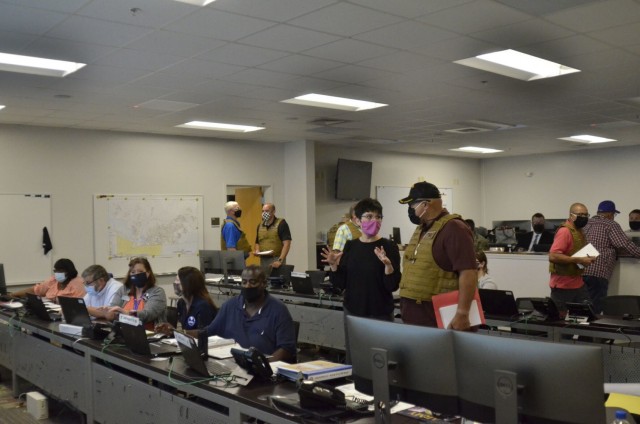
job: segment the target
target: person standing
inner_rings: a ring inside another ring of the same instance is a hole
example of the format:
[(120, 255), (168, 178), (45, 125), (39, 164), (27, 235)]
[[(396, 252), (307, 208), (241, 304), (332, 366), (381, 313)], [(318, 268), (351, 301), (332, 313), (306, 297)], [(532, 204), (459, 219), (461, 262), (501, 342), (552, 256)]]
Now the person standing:
[(224, 207), (226, 215), (227, 215), (224, 221), (225, 223), (221, 231), (221, 250), (239, 250), (243, 251), (246, 259), (251, 251), (251, 247), (246, 237), (246, 235), (241, 229), (238, 219), (241, 217), (242, 211), (238, 203), (234, 201), (231, 201), (226, 203)]
[(402, 318), (405, 323), (435, 327), (437, 324), (431, 298), (437, 294), (459, 290), (459, 298), (456, 313), (450, 324), (450, 328), (458, 330), (466, 330), (470, 328), (469, 314), (477, 283), (475, 250), (471, 231), (459, 215), (449, 213), (443, 206), (440, 192), (436, 186), (427, 182), (420, 182), (413, 185), (407, 197), (399, 200), (400, 204), (409, 204), (408, 214), (412, 223), (418, 225), (405, 249), (402, 276), (400, 284), (401, 310)]
[[(333, 286), (345, 290), (343, 297), (343, 309), (346, 324), (346, 316), (351, 315), (393, 322), (394, 312), (393, 292), (398, 289), (401, 276), (399, 251), (397, 245), (391, 241), (380, 236), (379, 232), (383, 218), (381, 205), (376, 199), (368, 198), (362, 200), (355, 205), (354, 215), (356, 224), (363, 230), (359, 238), (347, 241), (342, 252), (327, 248), (323, 249), (322, 255), (325, 261), (331, 268), (330, 278)], [(345, 324), (345, 337), (348, 341), (347, 328)], [(350, 356), (347, 350), (347, 361), (350, 362)]]
[(614, 270), (617, 258), (617, 249), (623, 249), (635, 258), (640, 258), (640, 247), (636, 246), (626, 235), (619, 224), (613, 219), (619, 213), (613, 201), (606, 200), (599, 203), (597, 214), (591, 218), (584, 228), (584, 232), (587, 242), (591, 243), (599, 253), (594, 263), (585, 270), (582, 277), (588, 291), (595, 312), (599, 314), (602, 310), (602, 299), (607, 296), (609, 281)]
[(549, 254), (549, 262), (551, 298), (555, 303), (561, 313), (566, 312), (566, 303), (585, 303), (589, 301), (589, 295), (582, 278), (583, 269), (593, 263), (596, 258), (592, 257), (574, 257), (573, 255), (588, 243), (582, 230), (589, 220), (588, 210), (583, 203), (573, 203), (570, 208), (569, 218), (557, 229)]
[(345, 244), (350, 240), (354, 240), (359, 238), (362, 234), (361, 229), (355, 214), (355, 206), (351, 206), (349, 212), (349, 219), (343, 224), (339, 227), (337, 231), (335, 236), (334, 241), (331, 245), (333, 250), (343, 251)]
[[(286, 263), (286, 258), (290, 249), (292, 239), (289, 227), (286, 221), (282, 218), (277, 218), (275, 214), (276, 209), (274, 204), (270, 203), (265, 203), (262, 208), (262, 222), (258, 225), (254, 251), (254, 255), (259, 256), (261, 260), (260, 265), (267, 275), (270, 275), (271, 268), (278, 268)], [(263, 254), (260, 252), (268, 252), (272, 252), (267, 254)]]

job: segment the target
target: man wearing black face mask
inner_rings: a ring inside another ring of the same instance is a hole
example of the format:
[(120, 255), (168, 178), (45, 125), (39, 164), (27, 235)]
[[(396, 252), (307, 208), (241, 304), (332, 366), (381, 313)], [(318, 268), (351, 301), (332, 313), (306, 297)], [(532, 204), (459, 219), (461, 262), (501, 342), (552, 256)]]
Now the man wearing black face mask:
[(589, 295), (582, 279), (583, 269), (596, 261), (595, 257), (576, 257), (572, 256), (588, 243), (582, 229), (588, 223), (589, 215), (588, 210), (584, 204), (575, 203), (571, 205), (569, 218), (557, 229), (549, 255), (549, 262), (551, 297), (561, 313), (566, 312), (566, 302), (579, 303), (585, 303), (589, 301)]
[(471, 231), (459, 215), (451, 214), (443, 207), (440, 192), (436, 186), (427, 182), (418, 182), (412, 187), (408, 197), (401, 199), (400, 203), (409, 205), (408, 214), (412, 223), (418, 225), (404, 253), (403, 269), (400, 283), (401, 311), (403, 322), (416, 325), (436, 327), (437, 323), (431, 299), (433, 295), (459, 290), (459, 299), (456, 313), (450, 324), (450, 328), (457, 330), (466, 330), (470, 328), (469, 314), (477, 283), (475, 248)]
[(224, 209), (226, 214), (225, 223), (221, 231), (221, 250), (243, 250), (246, 259), (251, 251), (251, 247), (246, 237), (246, 234), (241, 230), (239, 221), (237, 220), (241, 217), (242, 211), (238, 203), (234, 201), (226, 202)]
[(600, 313), (602, 309), (602, 299), (607, 296), (609, 280), (614, 270), (617, 259), (617, 251), (621, 250), (630, 255), (640, 259), (640, 247), (636, 246), (624, 233), (620, 225), (613, 219), (618, 213), (614, 201), (606, 200), (599, 203), (597, 215), (591, 218), (584, 229), (585, 237), (596, 249), (600, 254), (593, 264), (585, 270), (583, 277), (596, 313)]
[(242, 292), (240, 296), (233, 297), (223, 304), (215, 318), (206, 329), (208, 336), (215, 335), (225, 338), (232, 338), (244, 348), (254, 347), (261, 352), (271, 356), (270, 361), (290, 361), (295, 358), (296, 346), (294, 324), (291, 316), (286, 306), (280, 301), (272, 296), (266, 291), (267, 279), (263, 270), (258, 265), (251, 265), (242, 271)]
[[(549, 250), (549, 248), (553, 242), (553, 233), (545, 230), (545, 216), (541, 213), (536, 213), (531, 217), (532, 231), (516, 237), (518, 242), (517, 247), (518, 251), (526, 251), (530, 252), (535, 251), (540, 252)], [(536, 249), (535, 246), (541, 246)]]

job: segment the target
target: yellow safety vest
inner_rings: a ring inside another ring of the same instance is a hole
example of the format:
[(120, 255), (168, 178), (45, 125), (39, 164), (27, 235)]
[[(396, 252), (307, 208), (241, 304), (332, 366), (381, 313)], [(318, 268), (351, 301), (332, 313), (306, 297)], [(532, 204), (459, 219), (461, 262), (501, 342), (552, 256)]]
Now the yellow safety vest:
[(277, 218), (271, 226), (267, 228), (264, 224), (260, 224), (258, 230), (258, 242), (260, 250), (263, 251), (273, 250), (273, 257), (279, 257), (282, 251), (283, 243), (278, 234), (278, 228), (283, 219)]
[[(232, 219), (225, 219), (224, 223), (231, 223), (242, 233), (237, 243), (236, 248), (237, 249), (248, 253), (252, 251), (252, 249), (246, 237), (246, 234), (241, 229), (238, 223)], [(221, 250), (227, 250), (226, 242), (225, 242), (224, 238), (221, 233)]]
[[(577, 276), (582, 275), (584, 270), (579, 268), (576, 264), (560, 264), (549, 262), (549, 272), (554, 274), (566, 276)], [(587, 244), (584, 234), (573, 226), (570, 226), (565, 223), (560, 226), (567, 228), (571, 233), (573, 241), (573, 245), (571, 251), (566, 254), (567, 256), (571, 256)]]

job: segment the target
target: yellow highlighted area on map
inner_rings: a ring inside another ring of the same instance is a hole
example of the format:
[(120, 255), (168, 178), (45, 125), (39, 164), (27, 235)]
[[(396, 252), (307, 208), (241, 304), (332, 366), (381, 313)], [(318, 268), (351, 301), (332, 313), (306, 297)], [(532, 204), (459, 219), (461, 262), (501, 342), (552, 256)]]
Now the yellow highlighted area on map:
[(162, 250), (162, 245), (147, 245), (137, 246), (133, 244), (130, 240), (123, 238), (119, 236), (116, 236), (117, 252), (117, 256), (136, 256), (140, 255), (151, 256), (156, 256), (161, 254)]

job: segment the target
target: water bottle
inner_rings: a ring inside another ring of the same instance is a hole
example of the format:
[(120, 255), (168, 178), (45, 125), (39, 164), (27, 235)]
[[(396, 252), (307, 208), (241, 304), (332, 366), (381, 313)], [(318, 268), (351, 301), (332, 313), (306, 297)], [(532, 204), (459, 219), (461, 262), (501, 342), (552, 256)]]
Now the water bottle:
[(615, 413), (615, 418), (612, 422), (612, 424), (630, 424), (630, 423), (627, 419), (627, 412), (623, 410), (617, 410)]

